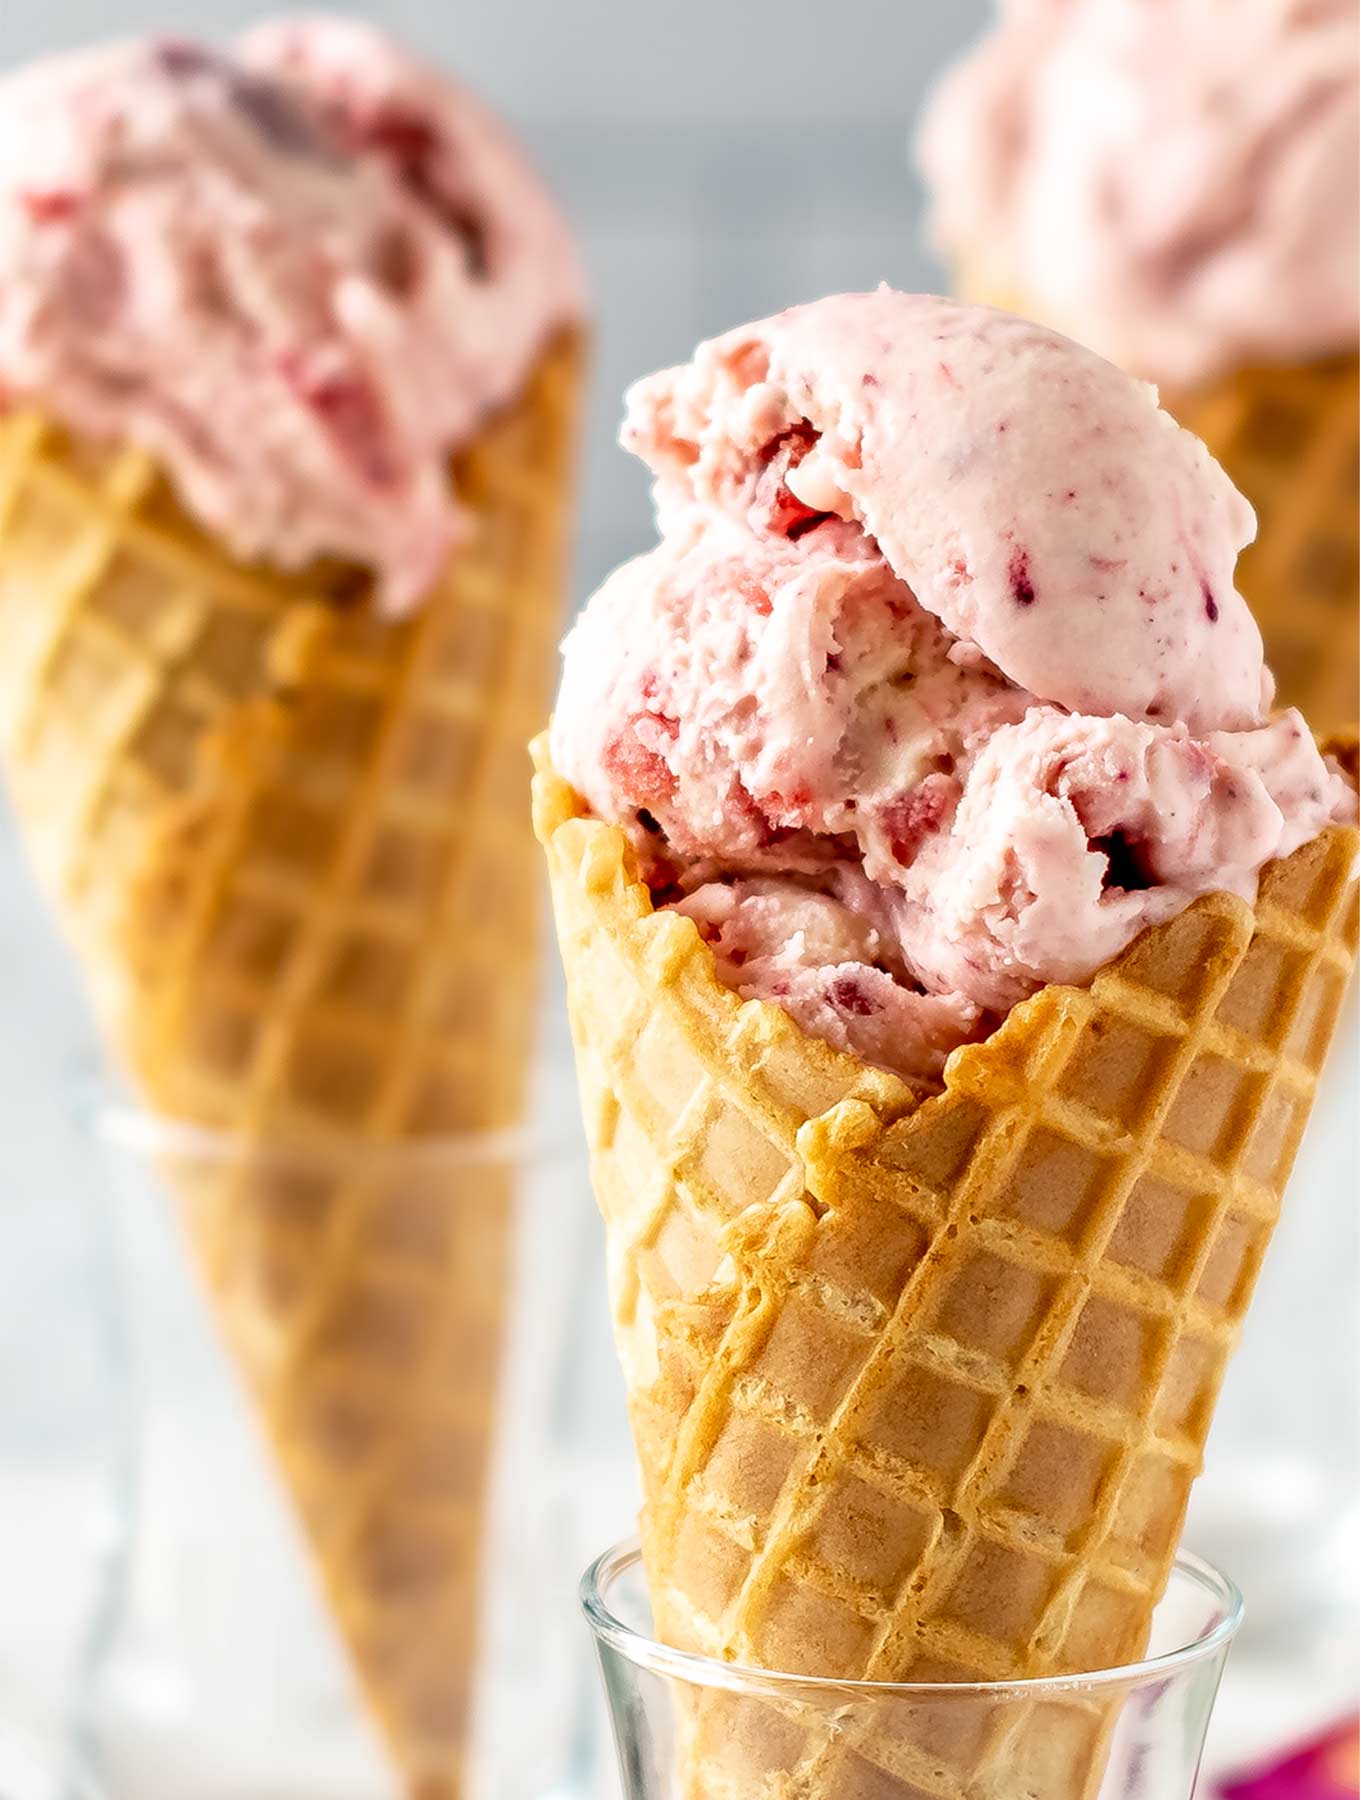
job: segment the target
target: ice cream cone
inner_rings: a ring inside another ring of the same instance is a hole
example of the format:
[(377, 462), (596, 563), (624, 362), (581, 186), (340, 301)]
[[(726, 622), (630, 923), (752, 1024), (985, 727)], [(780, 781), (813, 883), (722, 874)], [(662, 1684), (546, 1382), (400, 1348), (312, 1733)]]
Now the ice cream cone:
[(111, 1047), (156, 1112), (218, 1130), (243, 1149), (222, 1167), (175, 1159), (168, 1170), (205, 1281), (269, 1433), (358, 1678), (414, 1796), (458, 1794), (475, 1619), (482, 1495), (489, 1455), (511, 1209), (509, 1174), (490, 1174), (471, 1229), (447, 1230), (450, 1196), (408, 1176), (394, 1183), (381, 1148), (512, 1126), (521, 1113), (536, 979), (536, 867), (524, 796), (523, 736), (547, 700), (558, 620), (580, 345), (567, 332), (543, 355), (524, 393), (454, 459), (454, 480), (473, 527), (436, 589), (408, 620), (385, 623), (365, 601), (365, 578), (341, 566), (290, 579), (235, 563), (183, 512), (154, 466), (136, 449), (96, 452), (32, 412), (0, 420), (0, 714), (6, 775), (25, 841), (89, 979)]
[(1320, 729), (1338, 729), (1360, 718), (1360, 425), (1360, 362), (1354, 354), (1303, 365), (1238, 369), (1199, 391), (1165, 393), (1162, 401), (1184, 425), (1201, 437), (1258, 511), (1258, 537), (1240, 559), (1240, 584), (1263, 632), (1268, 663), (1277, 677), (1279, 703), (1298, 706)]
[[(658, 1634), (674, 1645), (728, 1660), (845, 1680), (993, 1680), (1104, 1667), (1138, 1655), (1168, 1572), (1221, 1379), (1271, 1232), (1355, 951), (1356, 831), (1334, 828), (1266, 870), (1256, 906), (1214, 895), (1143, 935), (1087, 988), (1043, 988), (984, 1043), (954, 1053), (942, 1093), (930, 1098), (806, 1036), (775, 1006), (739, 1000), (715, 978), (712, 954), (688, 919), (654, 910), (621, 830), (588, 818), (539, 742), (535, 822), (549, 865), (597, 1194), (607, 1225), (612, 1302), (644, 1487), (643, 1542)], [(852, 1706), (834, 1742), (768, 1702), (745, 1702), (741, 1718), (718, 1700), (684, 1718), (681, 1791), (691, 1800), (744, 1796), (891, 1800), (1077, 1800), (1096, 1789), (1112, 1709), (1032, 1715), (1021, 1730), (937, 1736), (926, 1713), (857, 1737)]]

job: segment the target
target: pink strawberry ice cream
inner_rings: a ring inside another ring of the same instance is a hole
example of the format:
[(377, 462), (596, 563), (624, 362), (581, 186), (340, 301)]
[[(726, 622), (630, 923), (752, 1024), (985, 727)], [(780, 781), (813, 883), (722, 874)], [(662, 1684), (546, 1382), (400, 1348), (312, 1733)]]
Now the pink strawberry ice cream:
[(1012, 296), (1127, 367), (1173, 385), (1191, 385), (1239, 364), (1292, 362), (1355, 348), (1360, 326), (1360, 36), (1351, 0), (1002, 0), (998, 25), (940, 86), (919, 139), (920, 161), (932, 194), (934, 236), (974, 290)]
[(581, 311), (580, 283), (567, 235), (545, 194), (499, 127), (468, 95), (411, 60), (366, 25), (306, 19), (259, 29), (234, 57), (173, 37), (55, 58), (0, 81), (0, 392), (10, 404), (36, 403), (84, 436), (141, 445), (161, 462), (187, 508), (237, 555), (291, 569), (327, 555), (371, 568), (387, 611), (409, 610), (430, 586), (463, 529), (447, 461), (492, 411), (514, 397), (548, 336)]
[(1158, 409), (1154, 392), (1056, 333), (991, 310), (882, 290), (801, 307), (701, 346), (692, 363), (636, 385), (623, 436), (654, 470), (662, 542), (607, 580), (570, 634), (552, 738), (553, 761), (599, 815), (629, 829), (656, 901), (688, 913), (713, 946), (720, 976), (743, 997), (776, 1000), (813, 1034), (910, 1077), (936, 1078), (950, 1049), (991, 1029), (1007, 1008), (1047, 981), (1083, 981), (1141, 931), (1212, 889), (1253, 897), (1260, 868), (1355, 809), (1355, 796), (1291, 711), (1272, 718), (1259, 637), (1233, 581), (1233, 559), (1252, 533), (1252, 513), (1201, 445)]

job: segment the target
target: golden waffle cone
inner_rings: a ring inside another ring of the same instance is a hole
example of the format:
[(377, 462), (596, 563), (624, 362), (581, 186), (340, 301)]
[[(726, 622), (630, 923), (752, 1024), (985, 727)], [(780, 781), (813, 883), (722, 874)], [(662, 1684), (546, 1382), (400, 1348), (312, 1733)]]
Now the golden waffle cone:
[(476, 1204), (463, 1202), (456, 1170), (410, 1152), (411, 1141), (510, 1127), (522, 1108), (536, 978), (537, 868), (524, 795), (523, 738), (547, 700), (559, 610), (580, 345), (566, 336), (545, 354), (523, 396), (454, 461), (454, 479), (474, 526), (437, 589), (409, 622), (378, 621), (352, 568), (286, 578), (235, 563), (179, 509), (166, 483), (140, 451), (95, 452), (34, 414), (0, 418), (0, 730), (11, 796), (32, 858), (82, 961), (113, 1047), (156, 1112), (228, 1133), (221, 1156), (166, 1155), (206, 1284), (269, 1433), (355, 1669), (413, 1796), (442, 1800), (459, 1792), (475, 1618), (483, 1489), (489, 1460), (511, 1220), (511, 1170), (504, 1160), (466, 1171)]
[(1360, 718), (1360, 359), (1350, 354), (1299, 366), (1269, 366), (1235, 370), (1199, 391), (1163, 393), (1163, 402), (1180, 422), (1202, 438), (1258, 512), (1258, 537), (1239, 559), (1239, 585), (1262, 628), (1269, 665), (1277, 675), (1279, 704), (1298, 706), (1315, 726), (1326, 730), (1342, 728)]
[[(1018, 1008), (987, 1043), (955, 1053), (942, 1094), (930, 1098), (807, 1037), (777, 1008), (726, 991), (692, 922), (652, 908), (622, 831), (591, 821), (537, 744), (534, 821), (548, 858), (597, 1194), (607, 1225), (613, 1310), (644, 1486), (643, 1543), (658, 1634), (676, 1647), (782, 1671), (877, 1681), (1006, 1679), (1112, 1666), (1138, 1654), (1170, 1566), (1222, 1375), (1267, 1244), (1355, 954), (1358, 832), (1334, 829), (1265, 872), (1257, 906), (1213, 895), (1143, 936), (1086, 989), (1051, 986)], [(1043, 1710), (965, 1734), (917, 1703), (830, 1736), (768, 1702), (722, 1698), (681, 1707), (683, 1792), (691, 1800), (1076, 1800), (1098, 1787), (1111, 1703)]]

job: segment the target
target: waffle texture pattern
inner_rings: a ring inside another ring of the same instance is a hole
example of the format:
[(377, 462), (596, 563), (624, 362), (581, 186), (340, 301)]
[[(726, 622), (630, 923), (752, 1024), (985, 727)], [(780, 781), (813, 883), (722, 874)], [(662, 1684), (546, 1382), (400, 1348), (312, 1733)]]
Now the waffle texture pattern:
[(455, 1133), (504, 1131), (521, 1116), (537, 976), (537, 868), (525, 794), (524, 736), (547, 703), (558, 627), (581, 346), (565, 337), (546, 353), (526, 392), (455, 460), (455, 481), (476, 529), (422, 609), (399, 625), (376, 618), (362, 573), (340, 566), (289, 578), (236, 564), (183, 513), (157, 469), (137, 449), (96, 450), (31, 412), (0, 419), (0, 733), (9, 788), (32, 861), (79, 955), (112, 1048), (157, 1113), (226, 1133), (215, 1154), (171, 1155), (166, 1162), (206, 1284), (264, 1418), (355, 1667), (415, 1796), (436, 1800), (459, 1793), (475, 1618), (483, 1485), (490, 1454), (512, 1206), (507, 1163), (441, 1172), (437, 1142)]
[[(1266, 871), (1257, 906), (1214, 895), (1140, 938), (1087, 988), (1049, 987), (1018, 1007), (988, 1042), (954, 1053), (942, 1093), (927, 1097), (808, 1038), (777, 1008), (730, 994), (691, 921), (653, 910), (622, 832), (589, 818), (538, 742), (535, 820), (548, 857), (597, 1194), (607, 1224), (612, 1302), (644, 1485), (643, 1542), (659, 1635), (680, 1649), (805, 1676), (919, 1682), (1008, 1679), (1108, 1667), (1138, 1655), (1167, 1577), (1222, 1376), (1264, 1255), (1355, 954), (1357, 832), (1335, 829)], [(894, 1724), (850, 1706), (834, 1734), (772, 1701), (718, 1701), (688, 1709), (682, 1791), (698, 1800), (1017, 1800), (1075, 1800), (1096, 1788), (1109, 1704), (964, 1733), (905, 1704)]]

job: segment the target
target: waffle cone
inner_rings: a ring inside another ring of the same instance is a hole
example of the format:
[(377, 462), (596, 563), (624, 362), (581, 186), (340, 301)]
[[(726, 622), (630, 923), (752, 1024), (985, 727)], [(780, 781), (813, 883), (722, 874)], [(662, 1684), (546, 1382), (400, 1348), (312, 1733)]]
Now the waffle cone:
[[(1357, 832), (1334, 829), (1265, 872), (1257, 906), (1214, 895), (1140, 938), (1086, 988), (1051, 986), (1016, 1008), (991, 1039), (951, 1057), (943, 1093), (928, 1097), (807, 1037), (775, 1006), (739, 1000), (716, 980), (711, 953), (689, 919), (653, 909), (622, 832), (587, 817), (538, 744), (534, 822), (547, 852), (597, 1195), (607, 1226), (612, 1304), (643, 1482), (643, 1545), (658, 1635), (676, 1647), (780, 1671), (877, 1682), (1004, 1679), (1110, 1667), (1137, 1655), (1166, 1580), (1222, 1375), (1264, 1254), (1355, 953)], [(769, 1701), (722, 1696), (682, 1708), (682, 1792), (691, 1800), (1015, 1800), (1074, 1800), (1095, 1790), (1113, 1714), (1109, 1701), (967, 1732), (916, 1711), (839, 1720), (834, 1736)]]
[(237, 564), (178, 508), (167, 484), (138, 450), (96, 451), (31, 413), (0, 419), (0, 729), (7, 780), (28, 852), (81, 960), (112, 1048), (157, 1113), (227, 1133), (222, 1157), (166, 1156), (200, 1268), (273, 1445), (355, 1670), (412, 1795), (441, 1800), (458, 1792), (511, 1213), (509, 1167), (469, 1171), (477, 1203), (450, 1212), (454, 1176), (395, 1147), (512, 1125), (522, 1111), (536, 977), (536, 858), (524, 799), (523, 738), (547, 699), (558, 618), (580, 345), (565, 337), (546, 353), (525, 392), (456, 460), (453, 475), (474, 527), (438, 588), (407, 622), (377, 620), (356, 570), (322, 567), (292, 579)]
[(1360, 360), (1353, 354), (1299, 366), (1270, 366), (1235, 370), (1199, 391), (1165, 393), (1162, 401), (1180, 422), (1202, 438), (1258, 512), (1258, 535), (1239, 560), (1239, 584), (1262, 629), (1269, 665), (1277, 676), (1279, 704), (1298, 706), (1319, 729), (1339, 729), (1360, 719), (1360, 420)]

